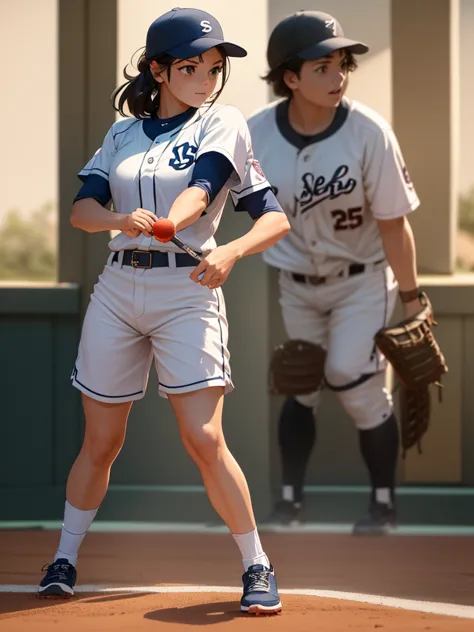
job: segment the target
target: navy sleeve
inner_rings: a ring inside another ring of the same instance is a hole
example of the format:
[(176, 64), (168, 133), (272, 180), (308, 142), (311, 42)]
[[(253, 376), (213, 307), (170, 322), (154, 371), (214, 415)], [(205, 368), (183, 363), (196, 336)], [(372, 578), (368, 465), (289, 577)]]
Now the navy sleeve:
[(108, 180), (96, 174), (92, 174), (80, 179), (84, 182), (74, 200), (76, 202), (82, 199), (91, 198), (95, 199), (101, 206), (106, 206), (110, 201), (112, 197)]
[(209, 204), (212, 202), (224, 186), (235, 169), (227, 157), (220, 153), (211, 151), (206, 153), (199, 157), (194, 166), (191, 180), (188, 187), (197, 186), (203, 189), (208, 194)]
[(255, 220), (259, 219), (260, 217), (269, 212), (284, 212), (271, 188), (266, 188), (254, 192), (244, 197), (240, 198), (235, 208), (235, 212), (247, 212)]

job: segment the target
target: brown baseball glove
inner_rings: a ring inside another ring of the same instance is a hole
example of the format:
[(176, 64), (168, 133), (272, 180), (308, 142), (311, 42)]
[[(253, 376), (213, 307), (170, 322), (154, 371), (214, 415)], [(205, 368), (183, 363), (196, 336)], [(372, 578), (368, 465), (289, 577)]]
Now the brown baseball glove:
[(402, 452), (403, 458), (405, 458), (407, 450), (416, 445), (419, 453), (422, 453), (421, 444), (421, 439), (428, 429), (429, 425), (431, 410), (431, 395), (428, 388), (424, 388), (415, 390), (406, 388), (401, 385), (400, 394), (400, 425)]
[(312, 393), (321, 388), (324, 378), (324, 366), (327, 352), (320, 346), (301, 339), (293, 339), (281, 344), (274, 349), (270, 362), (269, 373), (269, 390), (271, 394), (292, 396)]
[(441, 388), (441, 377), (448, 369), (443, 355), (432, 333), (432, 328), (436, 325), (431, 304), (426, 294), (422, 293), (420, 300), (424, 308), (412, 317), (406, 319), (394, 326), (381, 329), (377, 332), (375, 339), (376, 345), (393, 367), (394, 371), (402, 386), (401, 405), (401, 423), (402, 444), (404, 452), (416, 444), (421, 453), (420, 440), (428, 429), (430, 416), (430, 399), (429, 386), (434, 383)]

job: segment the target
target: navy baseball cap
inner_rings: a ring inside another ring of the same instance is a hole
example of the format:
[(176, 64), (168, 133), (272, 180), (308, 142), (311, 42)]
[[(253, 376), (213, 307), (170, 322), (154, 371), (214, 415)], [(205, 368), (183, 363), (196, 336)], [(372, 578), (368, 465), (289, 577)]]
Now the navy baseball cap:
[(369, 48), (363, 43), (346, 38), (339, 22), (331, 15), (316, 11), (302, 10), (282, 20), (271, 33), (267, 49), (267, 58), (270, 69), (273, 70), (292, 58), (298, 58), (304, 60), (314, 60), (327, 55), (337, 50), (344, 48), (356, 54), (363, 54), (368, 52)]
[(187, 59), (197, 56), (214, 47), (218, 46), (222, 47), (227, 55), (233, 57), (244, 57), (248, 54), (245, 49), (232, 43), (225, 41), (222, 29), (218, 21), (210, 14), (202, 10), (189, 8), (175, 8), (156, 19), (149, 27), (146, 40), (146, 60), (152, 60), (167, 54), (179, 59)]

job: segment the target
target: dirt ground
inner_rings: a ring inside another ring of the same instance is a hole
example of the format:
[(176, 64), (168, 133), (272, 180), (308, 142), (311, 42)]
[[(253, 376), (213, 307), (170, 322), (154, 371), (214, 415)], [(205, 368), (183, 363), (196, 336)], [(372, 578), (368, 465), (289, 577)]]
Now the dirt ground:
[[(90, 533), (84, 541), (78, 566), (78, 588), (89, 592), (79, 592), (73, 600), (49, 601), (35, 599), (34, 588), (42, 576), (41, 566), (50, 562), (58, 541), (58, 532), (39, 531), (0, 531), (0, 590), (13, 592), (0, 592), (0, 628), (2, 632), (30, 631), (40, 632), (61, 627), (70, 632), (110, 632), (158, 630), (165, 632), (210, 624), (214, 629), (251, 630), (257, 629), (298, 632), (358, 630), (455, 632), (474, 629), (474, 620), (461, 616), (474, 616), (474, 539), (467, 537), (424, 537), (392, 536), (385, 538), (355, 538), (349, 535), (295, 534), (261, 534), (264, 546), (275, 567), (283, 605), (282, 615), (268, 617), (250, 617), (239, 612), (241, 566), (238, 551), (229, 534), (207, 534)], [(472, 607), (453, 611), (458, 617), (404, 609), (410, 606), (401, 601), (396, 607), (355, 601), (349, 599), (283, 593), (289, 589), (334, 591)], [(154, 586), (169, 593), (151, 592)], [(205, 587), (224, 587), (207, 592)], [(130, 592), (134, 587), (144, 587), (137, 592)]]

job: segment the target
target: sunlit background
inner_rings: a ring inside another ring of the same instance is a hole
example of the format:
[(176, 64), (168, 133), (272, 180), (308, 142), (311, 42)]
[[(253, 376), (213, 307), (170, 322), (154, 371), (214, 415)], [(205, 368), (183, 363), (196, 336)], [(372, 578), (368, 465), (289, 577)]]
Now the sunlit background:
[[(56, 235), (58, 171), (57, 166), (58, 127), (57, 122), (57, 0), (16, 0), (0, 2), (0, 57), (2, 61), (2, 98), (0, 102), (2, 129), (0, 208), (0, 279), (26, 281), (56, 280)], [(360, 67), (352, 79), (349, 95), (371, 105), (391, 122), (391, 56), (389, 0), (365, 0), (361, 3), (354, 0), (310, 1), (305, 6), (333, 12), (340, 19), (348, 33), (368, 43), (372, 50), (370, 55), (360, 60)], [(471, 68), (474, 54), (474, 0), (460, 0), (460, 115), (461, 137), (459, 163), (459, 228), (457, 236), (457, 270), (474, 272), (474, 118), (472, 114), (474, 99), (474, 73)], [(272, 98), (262, 80), (256, 89), (254, 78), (265, 71), (265, 35), (252, 26), (260, 23), (267, 11), (267, 2), (252, 1), (252, 13), (242, 10), (242, 2), (224, 3), (220, 0), (207, 0), (199, 3), (200, 8), (208, 10), (220, 19), (228, 38), (239, 32), (239, 40), (250, 52), (245, 60), (234, 60), (230, 80), (222, 100), (238, 105), (246, 116)], [(121, 80), (122, 70), (136, 50), (143, 46), (147, 27), (157, 14), (174, 7), (175, 1), (119, 0), (117, 82)], [(273, 17), (280, 18), (287, 14), (286, 8), (279, 13), (279, 0), (271, 0)], [(70, 91), (75, 91), (75, 67), (70, 65)], [(430, 101), (437, 97), (428, 94), (426, 106), (429, 114)], [(252, 88), (246, 91), (248, 79), (252, 77)], [(436, 73), (436, 68), (426, 68), (426, 72)], [(78, 91), (77, 100), (84, 96)]]

